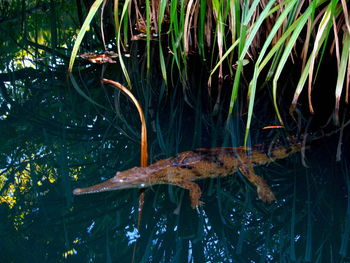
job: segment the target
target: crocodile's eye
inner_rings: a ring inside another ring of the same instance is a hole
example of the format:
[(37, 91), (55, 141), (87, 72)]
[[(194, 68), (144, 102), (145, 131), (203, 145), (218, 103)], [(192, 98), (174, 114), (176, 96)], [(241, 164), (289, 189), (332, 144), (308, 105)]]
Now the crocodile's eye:
[(115, 177), (116, 181), (121, 183), (124, 182), (127, 177), (121, 172), (117, 172)]
[(142, 172), (143, 169), (139, 167), (134, 167), (133, 170), (133, 172), (138, 173)]

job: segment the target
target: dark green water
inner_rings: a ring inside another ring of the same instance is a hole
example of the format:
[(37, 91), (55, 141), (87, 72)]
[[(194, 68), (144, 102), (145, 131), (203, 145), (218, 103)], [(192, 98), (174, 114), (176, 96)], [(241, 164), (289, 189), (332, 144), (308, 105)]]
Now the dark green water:
[[(263, 176), (272, 187), (278, 201), (270, 205), (258, 201), (255, 189), (239, 174), (199, 182), (203, 194), (201, 199), (206, 204), (197, 210), (191, 209), (187, 191), (173, 186), (156, 186), (146, 190), (141, 225), (137, 228), (139, 190), (124, 190), (76, 197), (71, 194), (74, 188), (88, 186), (112, 177), (115, 173), (138, 165), (140, 161), (140, 122), (134, 106), (124, 95), (109, 86), (101, 85), (100, 79), (104, 77), (125, 83), (119, 64), (95, 65), (79, 60), (73, 74), (78, 87), (74, 87), (67, 73), (67, 64), (73, 44), (73, 37), (81, 22), (76, 2), (54, 1), (27, 6), (23, 13), (20, 1), (14, 1), (12, 6), (1, 5), (0, 35), (1, 39), (0, 92), (0, 262), (131, 262), (134, 250), (135, 262), (332, 262), (350, 262), (349, 242), (350, 228), (350, 201), (349, 158), (347, 130), (344, 130), (341, 161), (335, 162), (339, 134), (320, 141), (306, 151), (304, 167), (300, 153), (256, 170), (257, 174)], [(219, 114), (211, 115), (212, 105), (207, 103), (205, 69), (195, 60), (188, 76), (189, 87), (185, 90), (175, 73), (169, 88), (164, 85), (157, 65), (147, 75), (141, 45), (135, 41), (130, 48), (131, 57), (126, 60), (134, 87), (132, 91), (143, 107), (147, 121), (150, 162), (171, 156), (179, 152), (201, 147), (241, 145), (244, 128), (244, 105), (237, 113), (229, 126), (225, 126), (225, 101)], [(283, 133), (279, 131), (261, 131), (262, 126), (276, 124), (268, 94), (258, 101), (251, 138), (251, 144), (267, 142)], [(82, 51), (102, 50), (101, 41), (94, 36), (97, 31), (87, 34)]]

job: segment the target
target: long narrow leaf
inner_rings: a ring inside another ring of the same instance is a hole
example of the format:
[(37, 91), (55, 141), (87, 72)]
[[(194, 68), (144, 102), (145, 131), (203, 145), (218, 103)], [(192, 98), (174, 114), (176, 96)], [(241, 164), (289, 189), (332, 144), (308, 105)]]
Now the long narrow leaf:
[(274, 26), (271, 30), (267, 38), (264, 43), (254, 67), (254, 72), (253, 77), (249, 85), (248, 98), (249, 99), (248, 114), (244, 141), (244, 145), (246, 145), (250, 128), (251, 120), (252, 117), (255, 98), (255, 95), (258, 77), (260, 72), (259, 70), (259, 66), (266, 53), (267, 49), (271, 43), (277, 32), (282, 25), (287, 16), (291, 11), (298, 1), (299, 0), (294, 0), (289, 2), (287, 6), (283, 8), (283, 12), (281, 13)]
[[(311, 54), (299, 79), (293, 98), (291, 105), (290, 110), (291, 115), (294, 110), (295, 110), (298, 99), (300, 95), (305, 84), (305, 83), (310, 71), (310, 67), (312, 59), (312, 55)], [(318, 41), (322, 43), (317, 45), (317, 50), (314, 52), (318, 53), (320, 48), (321, 48), (321, 44), (325, 42), (328, 36), (328, 32), (326, 32), (326, 33), (322, 35), (321, 39)], [(340, 8), (335, 11), (335, 16), (338, 16), (340, 12)]]
[[(274, 4), (275, 0), (270, 0), (258, 18), (256, 22), (252, 28), (248, 38), (247, 39), (242, 49), (239, 57), (237, 70), (235, 76), (234, 84), (232, 92), (229, 110), (229, 117), (232, 113), (233, 109), (237, 95), (238, 91), (239, 83), (240, 76), (243, 65), (243, 61), (253, 40), (257, 33), (261, 25), (273, 4)], [(241, 38), (245, 36), (243, 35), (242, 34)]]
[(147, 65), (147, 71), (151, 70), (150, 69), (150, 59), (151, 61), (150, 54), (150, 48), (151, 30), (151, 17), (150, 4), (150, 0), (146, 0), (146, 47)]
[(75, 59), (77, 55), (80, 45), (85, 34), (89, 27), (92, 20), (101, 4), (102, 4), (103, 0), (96, 0), (91, 7), (87, 16), (81, 28), (73, 47), (72, 52), (70, 59), (68, 70), (70, 72), (72, 72), (73, 67)]
[(316, 58), (317, 55), (320, 48), (322, 44), (321, 39), (324, 39), (327, 31), (327, 28), (329, 28), (329, 24), (332, 23), (331, 16), (331, 9), (332, 5), (330, 3), (320, 23), (314, 43), (314, 47), (311, 56), (311, 61), (309, 69), (309, 76), (308, 91), (308, 95), (310, 112), (312, 113), (314, 112), (311, 100), (311, 91), (313, 76), (313, 71)]
[(159, 50), (159, 56), (161, 69), (163, 80), (164, 78), (165, 83), (167, 83), (167, 75), (165, 61), (163, 53), (163, 50), (161, 42), (162, 26), (163, 21), (164, 17), (165, 9), (167, 4), (167, 0), (161, 0), (160, 5), (159, 13), (158, 18), (158, 24)]
[(118, 13), (119, 15), (119, 0), (114, 0), (114, 4), (113, 11), (114, 16), (115, 30), (116, 28), (115, 32), (118, 32), (118, 29), (120, 25), (119, 18)]
[(239, 39), (237, 39), (223, 55), (222, 57), (215, 66), (212, 70), (210, 74), (209, 79), (211, 79), (211, 77), (215, 71), (219, 68), (220, 64), (222, 64), (222, 63), (227, 57), (232, 51), (233, 53), (234, 48), (239, 44)]
[(204, 41), (205, 31), (205, 26), (206, 8), (207, 7), (206, 0), (199, 0), (200, 2), (199, 20), (198, 35), (198, 40), (199, 52), (203, 59), (205, 59)]
[(141, 167), (146, 167), (147, 165), (148, 158), (147, 141), (147, 130), (146, 123), (142, 108), (138, 101), (137, 100), (131, 92), (131, 91), (119, 83), (108, 79), (102, 79), (101, 82), (105, 84), (109, 84), (122, 91), (129, 97), (136, 107), (138, 111), (141, 122)]
[[(123, 73), (130, 88), (131, 90), (132, 86), (131, 81), (124, 62), (123, 57), (120, 46), (121, 38), (121, 25), (117, 30), (117, 44), (118, 56), (121, 68), (122, 68)], [(123, 21), (123, 19), (125, 15), (127, 12), (130, 0), (125, 0), (123, 7), (123, 8), (120, 21)]]
[(286, 62), (295, 43), (300, 34), (301, 31), (304, 27), (312, 10), (310, 6), (301, 17), (296, 26), (293, 33), (290, 38), (287, 45), (286, 46), (279, 63), (273, 80), (273, 102), (276, 113), (280, 123), (283, 125), (283, 122), (281, 117), (279, 111), (277, 104), (277, 82)]
[(338, 115), (340, 100), (344, 85), (345, 75), (346, 77), (347, 64), (350, 62), (348, 61), (350, 54), (350, 36), (348, 32), (349, 31), (345, 31), (345, 34), (343, 47), (340, 64), (338, 72), (335, 95), (336, 101), (336, 109), (335, 107), (336, 115), (336, 120), (338, 119)]

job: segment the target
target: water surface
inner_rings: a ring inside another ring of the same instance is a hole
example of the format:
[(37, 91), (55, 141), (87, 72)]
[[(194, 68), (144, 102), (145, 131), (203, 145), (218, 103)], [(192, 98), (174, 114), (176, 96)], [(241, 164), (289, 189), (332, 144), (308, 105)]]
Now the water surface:
[[(265, 204), (258, 200), (255, 189), (239, 173), (223, 178), (199, 181), (205, 205), (196, 210), (191, 209), (187, 191), (173, 186), (156, 186), (146, 190), (140, 228), (138, 222), (139, 189), (125, 190), (82, 196), (72, 196), (72, 189), (98, 183), (113, 176), (117, 172), (140, 165), (140, 122), (135, 107), (124, 95), (110, 87), (101, 84), (100, 79), (104, 77), (125, 83), (119, 64), (95, 65), (79, 59), (73, 73), (75, 87), (67, 74), (67, 65), (76, 32), (82, 20), (75, 3), (53, 3), (36, 7), (28, 6), (23, 17), (12, 8), (1, 23), (0, 105), (0, 189), (0, 236), (1, 262), (131, 262), (133, 254), (136, 262), (349, 262), (350, 205), (349, 196), (350, 188), (348, 158), (345, 137), (340, 162), (335, 162), (339, 135), (322, 140), (307, 150), (304, 162), (300, 154), (256, 169), (256, 173), (265, 178), (272, 187), (278, 201), (272, 204)], [(201, 147), (228, 146), (240, 146), (244, 130), (244, 109), (238, 110), (230, 126), (225, 126), (225, 102), (216, 115), (212, 115), (212, 104), (208, 103), (205, 77), (200, 77), (204, 67), (193, 67), (188, 79), (189, 86), (185, 89), (183, 83), (175, 75), (170, 85), (165, 85), (156, 66), (147, 74), (144, 67), (144, 59), (137, 43), (133, 43), (127, 62), (133, 85), (132, 91), (143, 107), (147, 121), (150, 162), (169, 157), (179, 152)], [(275, 121), (272, 108), (261, 100), (258, 105), (255, 127), (252, 131), (251, 144), (266, 143), (285, 134), (278, 131), (262, 132), (260, 128)], [(102, 44), (92, 30), (86, 37), (81, 52), (101, 50)], [(115, 48), (111, 37), (110, 48)]]

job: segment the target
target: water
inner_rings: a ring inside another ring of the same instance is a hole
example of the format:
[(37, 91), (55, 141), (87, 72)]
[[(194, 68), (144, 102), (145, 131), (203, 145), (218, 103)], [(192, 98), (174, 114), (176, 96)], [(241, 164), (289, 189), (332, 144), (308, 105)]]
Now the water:
[[(299, 153), (270, 165), (255, 168), (256, 173), (266, 178), (279, 201), (270, 205), (258, 200), (255, 189), (239, 173), (223, 178), (199, 181), (205, 205), (196, 210), (191, 209), (187, 191), (173, 186), (156, 186), (146, 190), (140, 226), (138, 227), (139, 190), (125, 190), (82, 196), (72, 196), (72, 190), (77, 187), (85, 187), (110, 178), (117, 172), (140, 165), (140, 122), (134, 105), (123, 95), (109, 86), (101, 85), (100, 80), (103, 76), (124, 83), (119, 64), (92, 65), (82, 60), (77, 61), (78, 68), (73, 75), (78, 86), (74, 86), (67, 74), (67, 63), (72, 48), (77, 20), (75, 3), (52, 3), (48, 9), (39, 9), (27, 14), (24, 21), (14, 10), (0, 26), (2, 61), (0, 68), (0, 123), (1, 131), (0, 186), (1, 190), (0, 217), (0, 262), (130, 262), (134, 254), (134, 262), (350, 262), (349, 242), (350, 224), (350, 189), (347, 142), (345, 134), (341, 161), (335, 162), (338, 135), (320, 141), (306, 151), (306, 168)], [(235, 117), (231, 126), (225, 130), (225, 102), (215, 117), (211, 113), (212, 105), (207, 104), (205, 78), (198, 77), (198, 67), (189, 76), (191, 87), (183, 93), (182, 85), (174, 72), (173, 83), (166, 88), (156, 66), (148, 76), (145, 72), (142, 56), (138, 56), (137, 44), (133, 45), (130, 57), (127, 61), (133, 85), (132, 91), (143, 107), (147, 121), (150, 162), (171, 156), (182, 151), (203, 147), (241, 145), (244, 119)], [(262, 132), (260, 128), (274, 121), (272, 107), (262, 100), (257, 102), (259, 108), (251, 138), (252, 144), (268, 142), (283, 131)], [(92, 32), (86, 38), (85, 50), (102, 47)], [(52, 15), (58, 18), (53, 23)]]

